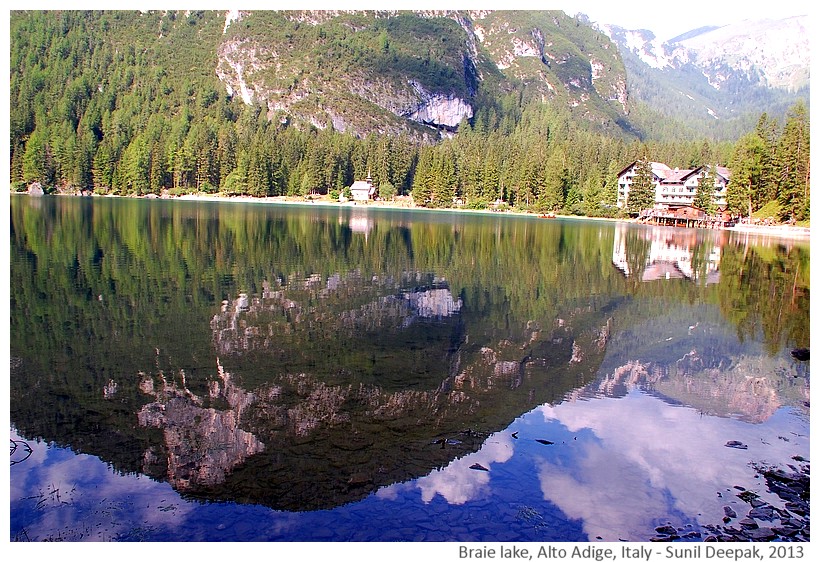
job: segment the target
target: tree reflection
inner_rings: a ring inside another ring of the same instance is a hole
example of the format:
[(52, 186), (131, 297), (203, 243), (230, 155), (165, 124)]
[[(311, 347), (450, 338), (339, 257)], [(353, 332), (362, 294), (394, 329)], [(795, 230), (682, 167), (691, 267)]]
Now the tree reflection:
[[(11, 420), (23, 435), (50, 440), (102, 457), (123, 471), (148, 473), (199, 497), (238, 498), (293, 510), (327, 507), (358, 498), (381, 486), (419, 476), (481, 446), (483, 438), (539, 404), (560, 402), (595, 379), (614, 340), (625, 341), (613, 359), (627, 365), (631, 355), (683, 357), (687, 343), (649, 342), (637, 337), (657, 317), (685, 332), (693, 305), (719, 311), (743, 340), (763, 341), (772, 356), (787, 346), (808, 346), (808, 246), (767, 246), (719, 235), (657, 237), (658, 231), (610, 223), (553, 221), (448, 213), (373, 212), (366, 220), (338, 208), (310, 209), (244, 204), (13, 197), (11, 203)], [(726, 368), (745, 352), (737, 346), (720, 357), (708, 349), (698, 355), (708, 368)], [(726, 345), (721, 333), (710, 346)]]

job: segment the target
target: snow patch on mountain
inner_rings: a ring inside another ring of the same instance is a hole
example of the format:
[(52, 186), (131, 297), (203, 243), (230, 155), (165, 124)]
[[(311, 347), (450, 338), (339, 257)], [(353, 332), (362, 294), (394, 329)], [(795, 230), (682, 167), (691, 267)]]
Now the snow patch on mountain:
[(779, 88), (795, 91), (809, 83), (810, 51), (808, 25), (808, 16), (796, 16), (780, 20), (746, 20), (738, 23), (683, 35), (681, 39), (663, 43), (649, 30), (629, 30), (613, 25), (599, 25), (600, 30), (607, 35), (622, 48), (636, 55), (644, 64), (656, 69), (679, 69), (691, 64), (701, 70), (711, 86), (719, 90), (731, 80), (741, 77), (752, 83), (757, 83), (768, 88)]
[(672, 62), (666, 53), (664, 43), (649, 32), (650, 37), (647, 37), (647, 32), (635, 31), (627, 31), (625, 34), (625, 45), (641, 59), (647, 65), (654, 68), (662, 68), (672, 66)]
[[(705, 69), (716, 68), (724, 65), (733, 70), (743, 73), (753, 81), (757, 76), (765, 86), (795, 91), (808, 83), (810, 62), (810, 47), (807, 15), (779, 20), (744, 21), (716, 29), (674, 44), (671, 57), (683, 61), (690, 61), (697, 66)], [(715, 72), (709, 81), (714, 84), (722, 84), (725, 80)]]

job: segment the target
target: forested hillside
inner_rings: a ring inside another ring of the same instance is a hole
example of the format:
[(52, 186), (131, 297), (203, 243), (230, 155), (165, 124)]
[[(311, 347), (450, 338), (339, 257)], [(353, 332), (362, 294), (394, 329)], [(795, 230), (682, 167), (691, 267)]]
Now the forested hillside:
[[(641, 156), (683, 169), (710, 163), (736, 166), (743, 188), (732, 200), (738, 211), (756, 210), (771, 201), (779, 201), (783, 217), (808, 218), (808, 111), (797, 106), (783, 126), (763, 115), (759, 128), (737, 143), (707, 139), (651, 141), (630, 121), (620, 59), (606, 38), (559, 12), (483, 14), (472, 20), (464, 14), (424, 17), (403, 13), (382, 17), (303, 12), (250, 14), (228, 25), (224, 12), (53, 12), (11, 12), (10, 100), (11, 186), (21, 192), (37, 181), (48, 191), (135, 195), (200, 192), (258, 196), (336, 194), (371, 173), (383, 198), (411, 194), (416, 206), (484, 208), (499, 200), (506, 206), (535, 211), (555, 210), (588, 215), (615, 215), (616, 173)], [(416, 114), (404, 115), (420, 94), (427, 109), (445, 104), (462, 117), (456, 124), (430, 117), (417, 107)]]

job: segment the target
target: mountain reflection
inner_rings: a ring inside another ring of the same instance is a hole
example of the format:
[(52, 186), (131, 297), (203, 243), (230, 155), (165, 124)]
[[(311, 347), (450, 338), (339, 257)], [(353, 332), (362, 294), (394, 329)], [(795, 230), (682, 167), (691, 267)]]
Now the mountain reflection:
[[(138, 414), (141, 425), (162, 430), (163, 443), (146, 450), (144, 471), (155, 474), (165, 458), (168, 481), (187, 494), (255, 502), (293, 511), (332, 507), (362, 497), (379, 488), (422, 475), (480, 447), (488, 431), (500, 427), (529, 405), (566, 393), (573, 381), (588, 379), (597, 368), (609, 337), (610, 321), (599, 328), (576, 331), (576, 322), (584, 326), (597, 316), (574, 311), (572, 319), (557, 319), (547, 330), (532, 321), (516, 337), (472, 346), (458, 316), (463, 304), (439, 278), (404, 272), (395, 281), (334, 274), (325, 280), (313, 278), (290, 283), (262, 283), (263, 293), (224, 301), (210, 322), (218, 355), (216, 375), (207, 382), (208, 396), (199, 396), (185, 386), (185, 373), (180, 371), (170, 383), (165, 373), (141, 374), (140, 389), (156, 400), (143, 406)], [(415, 347), (428, 357), (419, 364), (406, 364), (402, 385), (382, 384), (378, 375), (394, 369), (395, 357)], [(226, 365), (231, 363), (248, 376), (248, 363), (264, 365), (251, 392), (240, 387)], [(369, 357), (361, 373), (343, 356), (354, 345)], [(327, 353), (326, 363), (311, 353), (295, 351), (315, 348)], [(429, 388), (407, 388), (421, 384)]]
[[(324, 334), (339, 329), (339, 337), (347, 337), (351, 334), (408, 327), (418, 319), (439, 319), (457, 314), (462, 306), (461, 298), (454, 298), (444, 280), (430, 278), (430, 287), (403, 289), (391, 280), (364, 280), (358, 272), (345, 275), (334, 273), (324, 283), (316, 275), (295, 284), (292, 279), (287, 285), (280, 280), (262, 282), (262, 294), (251, 298), (244, 292), (231, 302), (223, 301), (220, 313), (212, 317), (211, 326), (214, 333), (214, 344), (218, 352), (223, 355), (252, 349), (268, 349), (278, 344), (277, 335), (316, 331)], [(395, 289), (398, 293), (378, 296), (354, 309), (345, 309), (335, 314), (331, 307), (346, 298), (377, 293), (385, 289)], [(421, 282), (425, 276), (418, 273), (403, 275), (405, 286), (408, 280)]]
[[(262, 206), (190, 204), (182, 202), (13, 197), (11, 206), (10, 399), (12, 424), (24, 439), (40, 439), (99, 457), (120, 472), (146, 474), (190, 497), (258, 504), (292, 512), (328, 509), (415, 486), (425, 500), (465, 504), (490, 492), (493, 480), (514, 463), (519, 448), (547, 452), (504, 431), (540, 407), (579, 412), (587, 402), (606, 409), (610, 398), (631, 399), (638, 391), (664, 404), (685, 404), (699, 414), (766, 425), (785, 407), (807, 410), (809, 367), (793, 364), (788, 347), (809, 345), (808, 249), (797, 245), (757, 246), (712, 232), (647, 239), (645, 229), (587, 221), (570, 222), (458, 214), (370, 214), (346, 221), (336, 212)], [(656, 283), (638, 282), (649, 263), (674, 263), (682, 277)], [(628, 277), (612, 261), (628, 264)]]
[[(195, 395), (184, 386), (184, 372), (180, 372), (181, 386), (172, 381), (167, 381), (163, 373), (158, 373), (153, 377), (145, 373), (140, 373), (140, 389), (155, 400), (143, 406), (136, 414), (140, 426), (162, 429), (164, 442), (162, 446), (145, 450), (143, 471), (147, 474), (158, 473), (153, 466), (166, 459), (167, 479), (177, 490), (184, 491), (200, 487), (221, 484), (229, 472), (248, 457), (264, 450), (264, 445), (252, 434), (238, 427), (243, 411), (255, 401), (255, 396), (234, 385), (229, 374), (217, 363), (218, 379), (211, 382), (209, 396), (212, 401), (221, 397), (227, 404), (229, 409), (221, 410), (204, 407), (202, 398)], [(154, 381), (155, 376), (160, 381), (158, 386)]]

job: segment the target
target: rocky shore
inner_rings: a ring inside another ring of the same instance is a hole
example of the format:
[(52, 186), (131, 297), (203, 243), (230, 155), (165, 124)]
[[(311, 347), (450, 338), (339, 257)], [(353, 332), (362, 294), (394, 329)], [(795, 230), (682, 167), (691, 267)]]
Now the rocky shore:
[(810, 538), (810, 462), (800, 457), (794, 457), (795, 465), (788, 465), (788, 471), (782, 468), (766, 466), (755, 466), (755, 470), (765, 480), (768, 490), (778, 496), (783, 502), (782, 506), (776, 506), (764, 501), (755, 493), (738, 486), (734, 488), (735, 495), (748, 506), (748, 511), (739, 514), (731, 505), (724, 506), (723, 524), (704, 525), (700, 531), (690, 528), (676, 528), (670, 525), (657, 527), (653, 542), (682, 541), (726, 542), (759, 542), (768, 541), (791, 542), (808, 542)]

